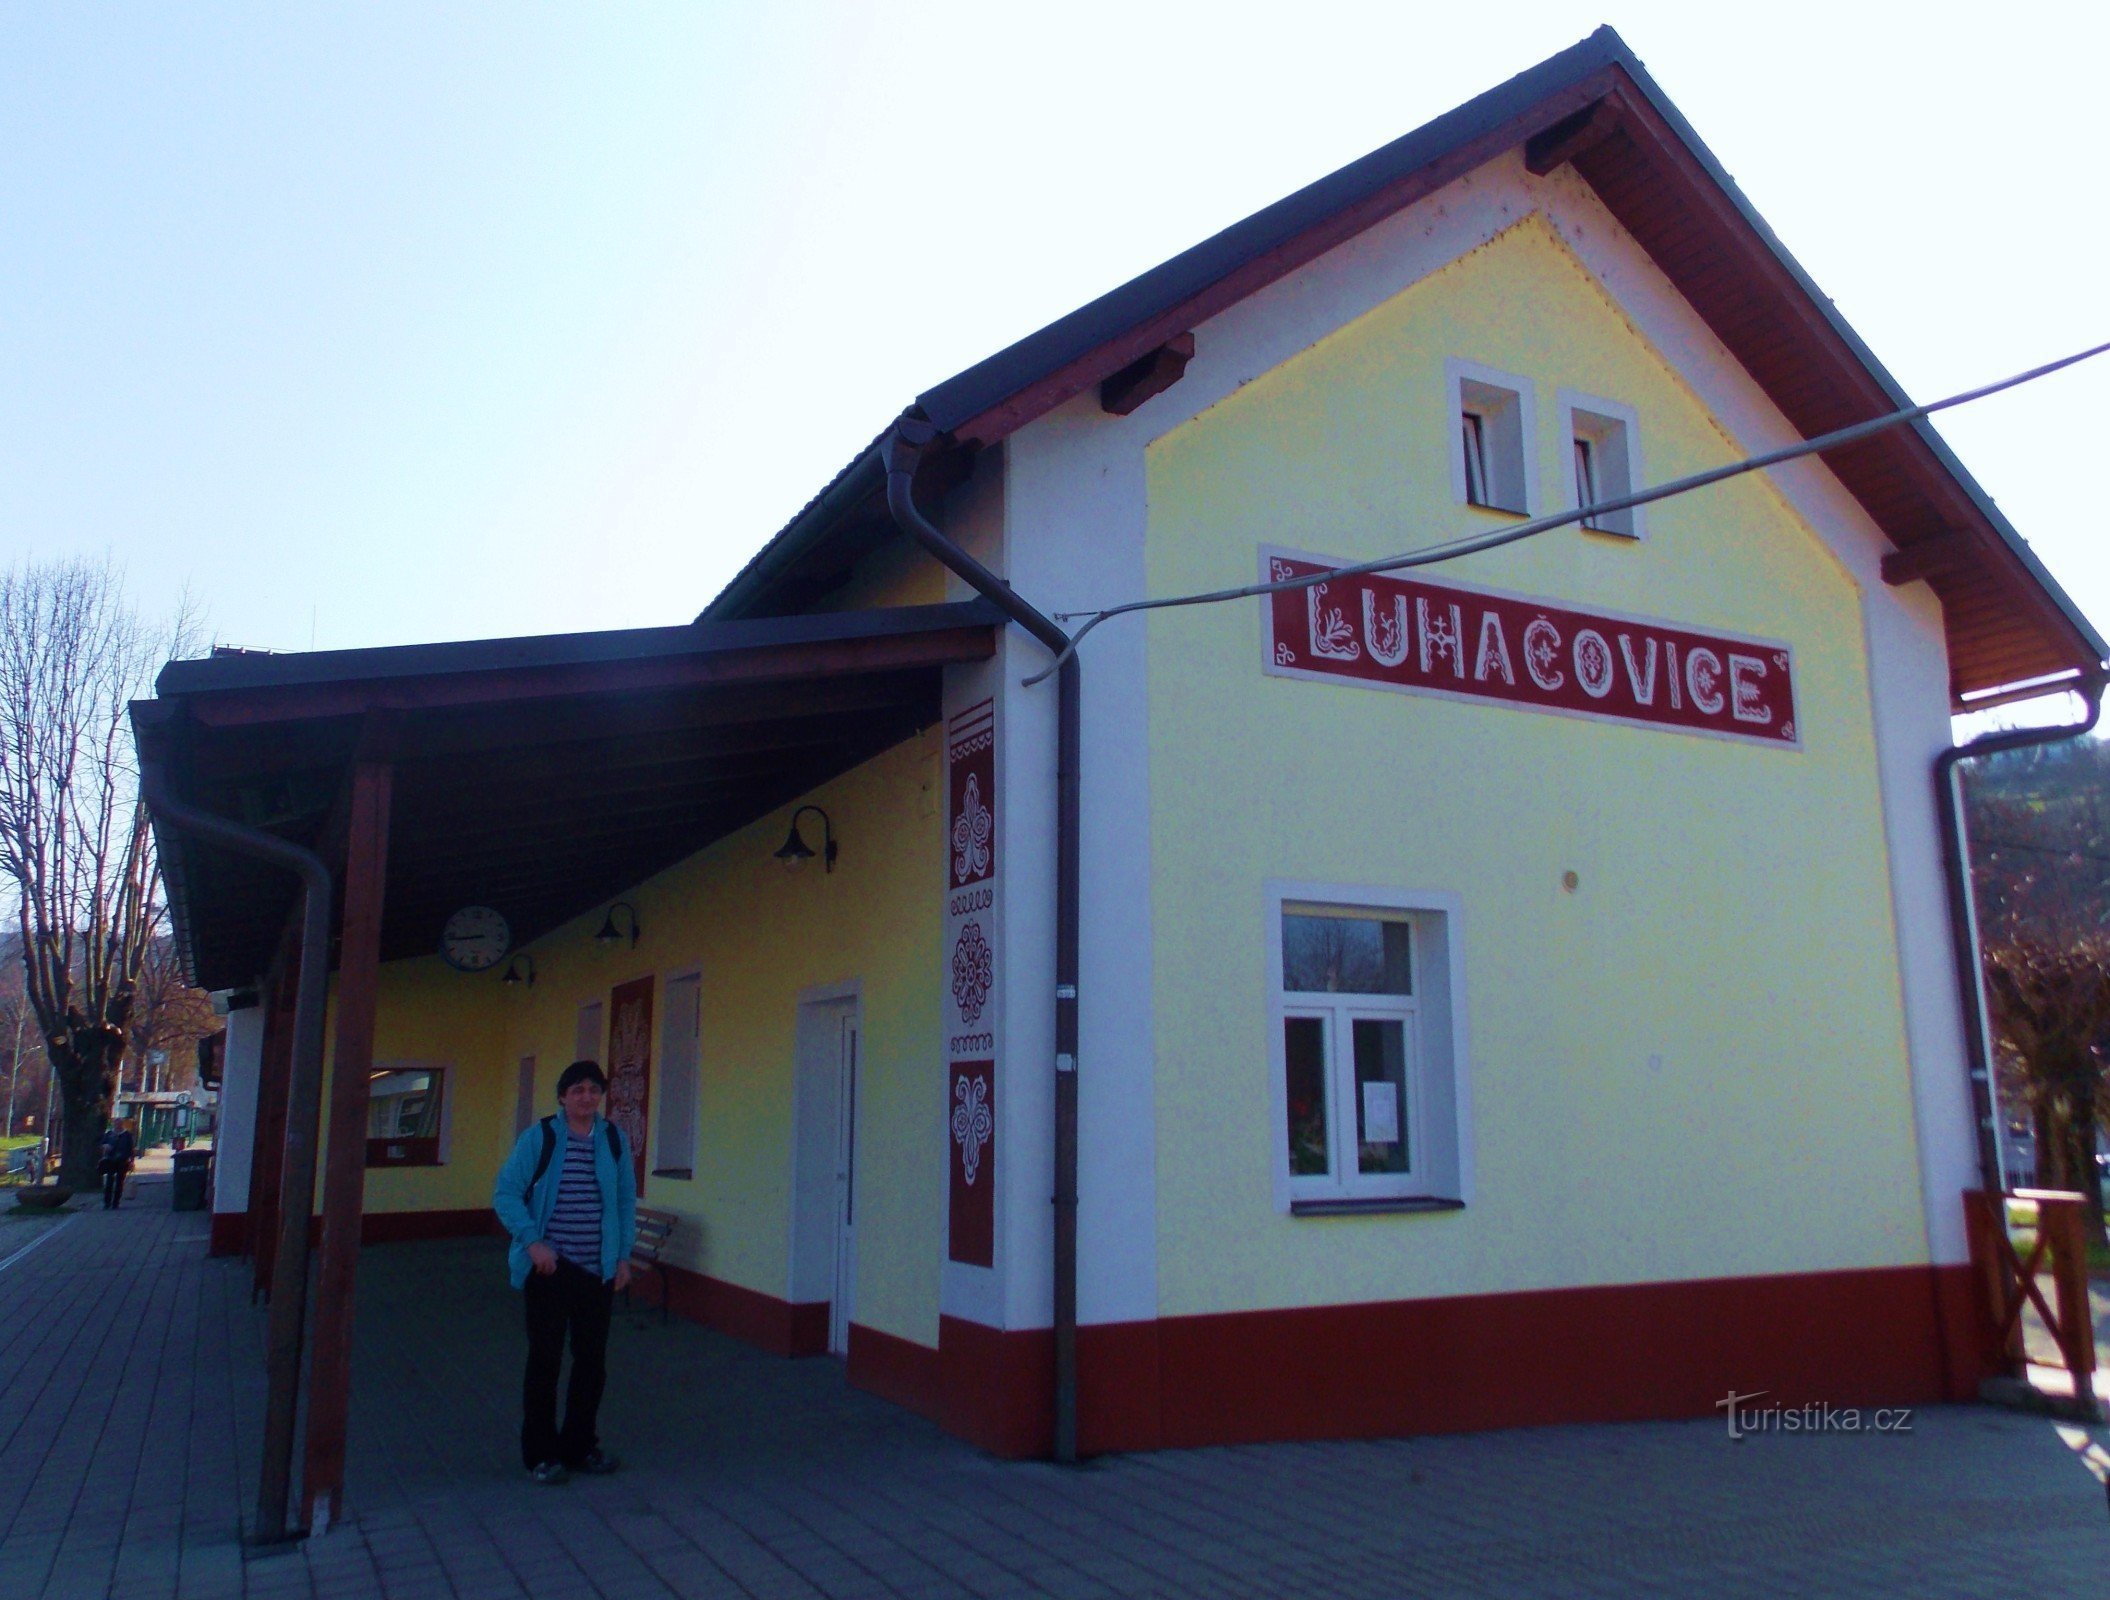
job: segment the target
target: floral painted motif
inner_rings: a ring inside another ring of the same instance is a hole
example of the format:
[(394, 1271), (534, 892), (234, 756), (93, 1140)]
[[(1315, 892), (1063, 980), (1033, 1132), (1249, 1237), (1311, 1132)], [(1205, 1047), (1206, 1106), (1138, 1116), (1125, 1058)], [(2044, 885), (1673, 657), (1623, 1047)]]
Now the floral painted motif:
[(1337, 605), (1329, 606), (1324, 603), (1330, 585), (1322, 583), (1310, 586), (1305, 592), (1309, 649), (1314, 656), (1345, 662), (1359, 659), (1362, 652), (1343, 608)]
[(953, 871), (955, 884), (967, 883), (987, 872), (989, 867), (993, 820), (990, 808), (983, 802), (978, 775), (970, 773), (966, 780), (960, 809), (952, 827)]
[(952, 957), (952, 993), (964, 1023), (972, 1024), (979, 1019), (986, 1005), (993, 982), (993, 953), (978, 919), (969, 919), (961, 930)]
[(963, 1074), (956, 1079), (951, 1124), (952, 1139), (961, 1148), (964, 1182), (971, 1187), (977, 1179), (983, 1149), (993, 1137), (993, 1120), (988, 1101), (988, 1082), (979, 1075), (971, 1078)]

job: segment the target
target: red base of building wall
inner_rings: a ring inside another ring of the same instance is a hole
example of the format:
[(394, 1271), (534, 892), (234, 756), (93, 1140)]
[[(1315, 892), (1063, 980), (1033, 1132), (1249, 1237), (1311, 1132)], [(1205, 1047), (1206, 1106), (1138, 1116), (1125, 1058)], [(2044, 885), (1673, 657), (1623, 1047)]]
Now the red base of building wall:
[[(1784, 1404), (1898, 1405), (1974, 1399), (1985, 1376), (1983, 1316), (1971, 1268), (1951, 1265), (1555, 1290), (1184, 1317), (1079, 1328), (1079, 1448), (1085, 1453), (1317, 1438), (1398, 1436), (1552, 1424), (1708, 1417), (1731, 1389)], [(1053, 1337), (1049, 1329), (1008, 1332), (943, 1316), (937, 1349), (853, 1323), (847, 1362), (849, 1380), (1002, 1457), (1042, 1457), (1052, 1450)], [(827, 1302), (797, 1304), (676, 1266), (667, 1275), (670, 1310), (784, 1357), (824, 1353), (830, 1324)], [(495, 1219), (481, 1211), (369, 1214), (363, 1243), (497, 1234)], [(225, 1212), (212, 1217), (212, 1254), (238, 1253), (246, 1247), (247, 1215)], [(648, 1273), (633, 1292), (648, 1303), (657, 1286)]]
[[(1079, 1329), (1079, 1448), (1085, 1453), (1251, 1442), (1458, 1432), (1531, 1425), (1671, 1419), (1712, 1415), (1730, 1389), (1786, 1404), (1891, 1405), (1973, 1399), (1984, 1376), (1971, 1271), (1961, 1265), (1559, 1290), (1177, 1318)], [(849, 1378), (1001, 1456), (1044, 1456), (1052, 1447), (1052, 1333), (1006, 1332), (944, 1317), (937, 1350), (853, 1326)]]
[[(791, 1357), (826, 1353), (829, 1322), (829, 1302), (793, 1303), (703, 1274), (672, 1266), (667, 1269), (669, 1307), (673, 1312), (776, 1354)], [(648, 1299), (656, 1290), (655, 1275), (648, 1272), (633, 1284), (633, 1296)]]

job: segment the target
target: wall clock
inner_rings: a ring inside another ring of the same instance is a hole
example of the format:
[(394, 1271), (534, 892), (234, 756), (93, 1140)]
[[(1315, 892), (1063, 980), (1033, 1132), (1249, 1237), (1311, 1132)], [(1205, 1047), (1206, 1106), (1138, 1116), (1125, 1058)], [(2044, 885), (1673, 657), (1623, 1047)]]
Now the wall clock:
[(504, 915), (488, 906), (469, 906), (456, 911), (447, 921), (441, 934), (440, 951), (446, 961), (459, 971), (480, 972), (494, 967), (510, 950), (510, 929)]

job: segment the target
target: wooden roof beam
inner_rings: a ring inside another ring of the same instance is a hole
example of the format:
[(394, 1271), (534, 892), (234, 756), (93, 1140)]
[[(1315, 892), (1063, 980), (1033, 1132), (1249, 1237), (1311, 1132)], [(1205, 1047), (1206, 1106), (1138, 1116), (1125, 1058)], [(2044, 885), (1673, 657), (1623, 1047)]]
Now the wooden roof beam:
[(1128, 415), (1178, 382), (1195, 353), (1196, 342), (1192, 331), (1177, 335), (1144, 356), (1103, 380), (1100, 387), (1101, 409), (1112, 415)]
[(1528, 139), (1525, 145), (1525, 165), (1532, 174), (1543, 177), (1604, 141), (1619, 129), (1621, 121), (1620, 107), (1608, 96)]
[(1881, 560), (1881, 574), (1885, 584), (1895, 587), (1930, 578), (1941, 572), (1952, 570), (1967, 563), (1972, 553), (1970, 541), (1961, 531), (1951, 530), (1885, 554)]

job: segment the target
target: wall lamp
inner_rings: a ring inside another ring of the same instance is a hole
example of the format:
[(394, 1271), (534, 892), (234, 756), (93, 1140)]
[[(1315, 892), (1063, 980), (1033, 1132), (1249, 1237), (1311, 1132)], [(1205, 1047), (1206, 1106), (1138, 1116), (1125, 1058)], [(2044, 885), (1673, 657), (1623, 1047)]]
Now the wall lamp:
[[(525, 952), (517, 952), (511, 959), (501, 981), (509, 986), (525, 983), (529, 988), (536, 982), (536, 968), (531, 955)], [(520, 970), (525, 962), (525, 971)]]
[(832, 828), (826, 812), (816, 805), (807, 804), (800, 807), (793, 813), (786, 842), (774, 853), (776, 859), (795, 869), (817, 853), (806, 844), (799, 830), (799, 818), (809, 811), (821, 818), (824, 843), (823, 848), (824, 870), (831, 873), (838, 856), (838, 847), (832, 836)]
[(616, 911), (628, 912), (629, 928), (629, 945), (634, 948), (638, 942), (641, 930), (636, 908), (627, 901), (617, 901), (609, 908), (601, 928), (594, 936), (595, 942), (611, 946), (621, 941), (622, 935), (616, 924)]

